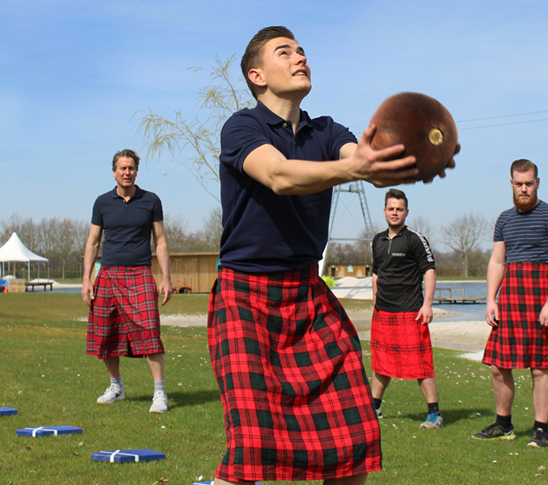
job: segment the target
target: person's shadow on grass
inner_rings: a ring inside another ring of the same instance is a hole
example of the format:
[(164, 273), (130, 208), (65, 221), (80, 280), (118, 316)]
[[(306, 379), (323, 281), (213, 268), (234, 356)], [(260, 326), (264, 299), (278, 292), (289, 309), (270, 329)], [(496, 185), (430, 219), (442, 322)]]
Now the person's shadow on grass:
[[(190, 406), (204, 404), (209, 402), (220, 401), (219, 390), (200, 390), (198, 391), (189, 391), (167, 392), (168, 398), (168, 408), (171, 409), (178, 407)], [(140, 396), (132, 397), (131, 400), (136, 401), (150, 401), (151, 399), (150, 395), (142, 395)]]
[[(454, 424), (460, 421), (470, 421), (470, 419), (488, 415), (493, 414), (493, 410), (488, 408), (468, 409), (449, 409), (445, 408), (440, 410), (443, 418), (444, 426)], [(425, 413), (410, 413), (397, 416), (403, 418), (422, 423), (425, 417)]]

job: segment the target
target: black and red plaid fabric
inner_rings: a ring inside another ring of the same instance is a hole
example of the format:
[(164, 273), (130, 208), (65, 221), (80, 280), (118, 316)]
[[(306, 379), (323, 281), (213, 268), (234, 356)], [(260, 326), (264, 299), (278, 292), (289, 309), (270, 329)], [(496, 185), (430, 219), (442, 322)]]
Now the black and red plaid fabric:
[(429, 329), (427, 325), (422, 325), (422, 320), (416, 321), (418, 312), (391, 312), (381, 311), (374, 309), (370, 336), (371, 344), (371, 352), (372, 370), (376, 373), (395, 378), (408, 379), (420, 379), (434, 377), (433, 355)]
[(501, 368), (510, 368), (522, 369), (526, 368), (543, 369), (548, 368), (548, 328), (540, 326), (539, 317), (540, 312), (548, 297), (548, 264), (525, 262), (514, 262), (507, 264), (500, 290), (498, 303), (500, 322), (498, 327), (492, 329), (487, 343), (482, 362), (488, 365), (494, 365)]
[(118, 356), (141, 357), (152, 354), (164, 353), (163, 345), (160, 336), (160, 323), (157, 298), (157, 289), (149, 266), (137, 267), (102, 267), (99, 272), (94, 285), (95, 297), (89, 312), (86, 352), (101, 359)]
[(226, 268), (222, 269), (211, 293), (208, 326), (209, 345), (213, 368), (219, 385), (225, 416), (227, 451), (215, 474), (218, 478), (229, 481), (280, 480), (311, 480), (342, 477), (379, 470), (381, 466), (380, 433), (362, 360), (361, 346), (356, 331), (339, 302), (318, 275), (316, 265), (303, 270), (265, 274), (242, 274)]

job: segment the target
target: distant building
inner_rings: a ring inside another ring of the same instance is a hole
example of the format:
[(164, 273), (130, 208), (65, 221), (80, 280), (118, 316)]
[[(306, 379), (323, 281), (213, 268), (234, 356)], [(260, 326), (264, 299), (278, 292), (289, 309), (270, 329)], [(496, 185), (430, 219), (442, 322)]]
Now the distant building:
[[(209, 293), (217, 277), (218, 272), (217, 267), (219, 263), (219, 254), (215, 252), (207, 253), (170, 253), (171, 282), (174, 291), (178, 293)], [(158, 285), (161, 274), (156, 254), (152, 255), (152, 273)]]
[[(219, 254), (216, 252), (199, 252), (195, 253), (170, 253), (171, 284), (175, 293), (209, 293), (217, 277), (219, 261)], [(330, 265), (326, 275), (337, 278), (349, 276), (360, 278), (371, 276), (371, 269), (370, 265), (362, 264), (354, 265)], [(156, 255), (153, 253), (151, 270), (157, 284), (162, 276)]]
[(341, 277), (352, 276), (358, 278), (366, 277), (371, 275), (371, 269), (370, 265), (364, 264), (346, 265), (330, 265), (326, 275), (337, 278)]
[[(170, 253), (170, 264), (172, 288), (175, 293), (209, 293), (217, 277), (219, 260), (219, 254), (216, 252), (202, 252), (198, 253)], [(152, 256), (151, 269), (152, 273), (157, 285), (158, 285), (162, 277), (156, 254), (154, 252)], [(97, 274), (100, 267), (100, 255), (97, 259), (96, 267), (94, 273), (93, 280)]]

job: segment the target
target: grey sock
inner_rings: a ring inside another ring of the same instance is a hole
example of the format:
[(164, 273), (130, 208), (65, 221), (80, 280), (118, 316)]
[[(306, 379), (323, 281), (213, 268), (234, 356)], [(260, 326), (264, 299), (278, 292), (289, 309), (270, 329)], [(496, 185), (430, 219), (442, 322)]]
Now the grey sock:
[(117, 378), (110, 378), (111, 385), (114, 384), (118, 385), (120, 388), (122, 385), (121, 375)]
[(165, 389), (164, 380), (160, 381), (154, 381), (154, 391), (155, 393), (159, 391), (165, 393)]

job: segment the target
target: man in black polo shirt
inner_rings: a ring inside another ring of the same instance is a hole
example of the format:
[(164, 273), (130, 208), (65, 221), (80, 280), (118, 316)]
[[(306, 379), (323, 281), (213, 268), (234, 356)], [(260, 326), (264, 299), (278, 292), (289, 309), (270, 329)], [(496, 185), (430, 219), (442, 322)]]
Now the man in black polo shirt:
[[(388, 226), (387, 230), (376, 235), (373, 241), (373, 283), (374, 309), (371, 332), (372, 374), (372, 395), (378, 416), (382, 417), (381, 407), (382, 397), (392, 378), (409, 379), (417, 379), (422, 392), (428, 404), (428, 415), (420, 427), (429, 428), (440, 428), (443, 423), (439, 410), (436, 381), (434, 375), (432, 349), (428, 325), (433, 319), (432, 305), (436, 281), (435, 264), (431, 249), (425, 237), (404, 224), (409, 211), (407, 198), (401, 190), (391, 189), (386, 193), (384, 213)], [(423, 275), (425, 291), (424, 298), (422, 288)]]
[[(146, 357), (154, 380), (153, 403), (149, 412), (162, 413), (167, 411), (167, 398), (164, 385), (164, 350), (160, 335), (160, 324), (158, 308), (158, 296), (164, 292), (163, 305), (171, 298), (171, 289), (168, 247), (164, 232), (162, 204), (157, 195), (139, 188), (135, 183), (140, 159), (134, 151), (127, 149), (116, 153), (112, 162), (113, 172), (117, 184), (114, 189), (98, 197), (94, 204), (90, 233), (85, 250), (82, 294), (84, 302), (90, 306), (86, 352), (104, 361), (112, 383), (98, 399), (98, 403), (107, 404), (124, 399), (124, 385), (121, 379), (119, 363), (119, 356)], [(158, 261), (163, 277), (157, 288), (151, 272), (151, 234), (153, 234)], [(93, 286), (91, 278), (103, 234), (104, 238), (100, 270)]]

